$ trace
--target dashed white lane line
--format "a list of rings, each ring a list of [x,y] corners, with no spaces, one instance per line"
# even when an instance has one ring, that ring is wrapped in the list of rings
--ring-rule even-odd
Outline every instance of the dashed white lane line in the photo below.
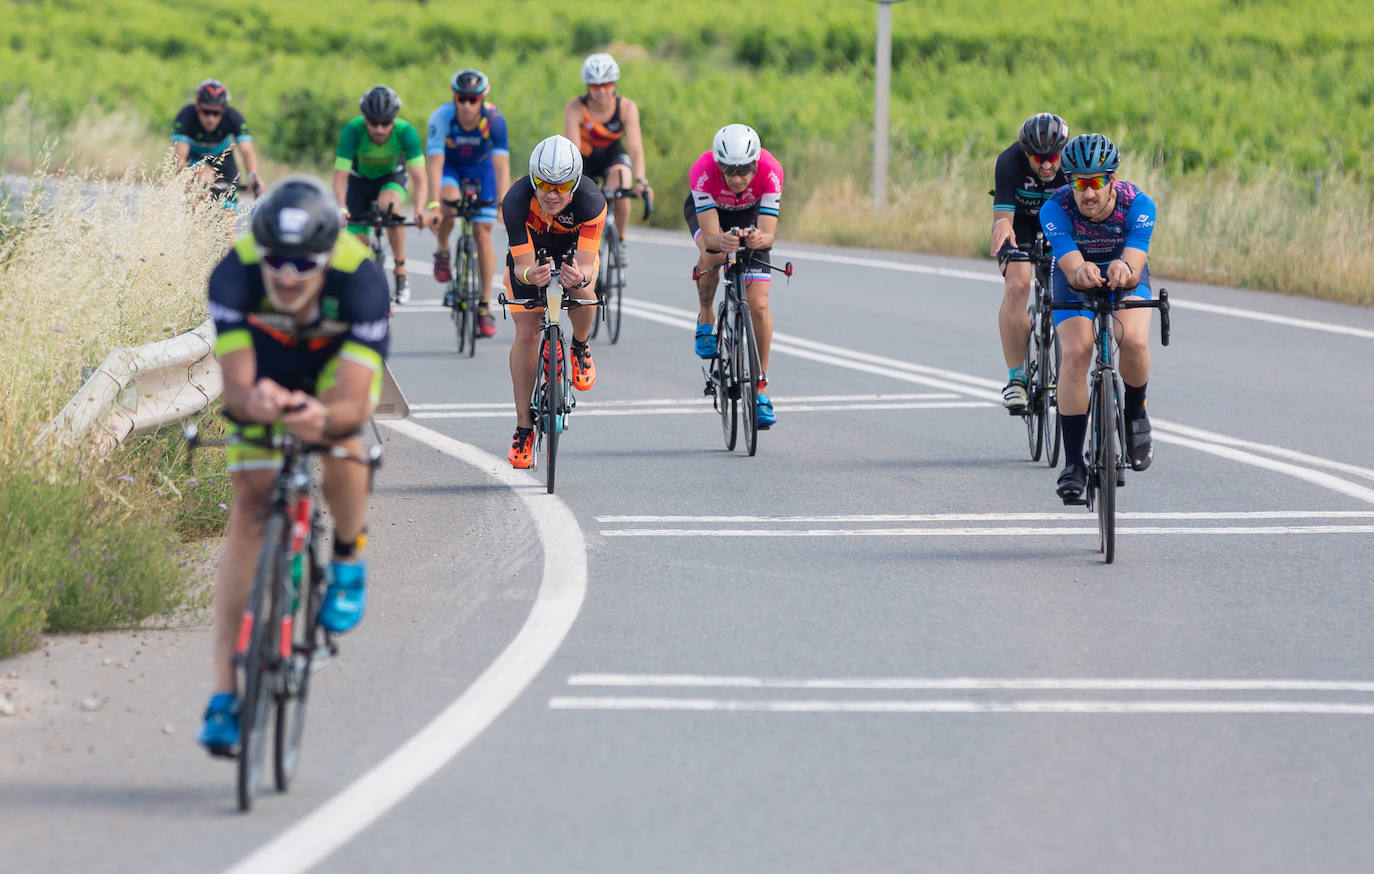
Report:
[[[1061,537],[1067,535],[1098,534],[1097,525],[1088,527],[944,527],[904,528],[746,529],[722,528],[671,529],[667,528],[649,528],[603,529],[600,534],[606,537],[714,537],[737,538],[866,537]],[[1374,534],[1374,525],[1358,526],[1130,526],[1117,524],[1115,531],[1119,535],[1295,535]]]
[[[799,678],[723,675],[582,673],[571,675],[567,681],[568,686],[590,687],[774,689],[865,691],[1018,691],[1203,692],[1207,691],[1250,692],[1292,691],[1330,693],[1348,692],[1374,694],[1374,682],[1255,678],[1251,679],[1217,678],[1182,679],[1162,678],[1041,678],[953,677]]]
[[[1374,704],[1308,701],[1195,701],[1039,700],[1035,699],[998,701],[992,700],[798,700],[788,699],[758,700],[690,698],[558,696],[549,700],[549,707],[555,710],[816,713],[1034,714],[1065,714],[1248,715],[1321,715],[1374,716]]]
[[[542,670],[571,629],[586,595],[587,559],[582,532],[569,508],[556,496],[548,495],[528,473],[512,470],[506,462],[475,447],[406,421],[387,421],[379,424],[482,470],[515,491],[529,513],[540,538],[544,559],[542,580],[535,602],[522,628],[498,658],[461,695],[411,739],[316,810],[229,869],[227,874],[297,874],[313,867],[383,815],[460,752],[501,714]]]
[[[753,523],[875,523],[890,522],[1069,521],[1077,521],[1083,518],[1082,512],[1059,512],[1053,513],[1026,512],[1020,513],[878,514],[808,515],[782,516],[740,515],[601,515],[594,518],[602,524],[645,523],[711,523],[730,524]],[[1116,514],[1117,519],[1138,520],[1203,520],[1300,519],[1374,519],[1374,511],[1350,510],[1320,511],[1213,511],[1141,512],[1121,511]]]

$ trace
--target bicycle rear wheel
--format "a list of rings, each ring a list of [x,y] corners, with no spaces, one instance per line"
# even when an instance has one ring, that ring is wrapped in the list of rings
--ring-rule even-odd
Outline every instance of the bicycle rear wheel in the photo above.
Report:
[[[1044,393],[1041,380],[1043,353],[1039,334],[1033,327],[1027,340],[1025,357],[1024,361],[1027,397],[1027,404],[1024,416],[1031,461],[1036,462],[1040,460],[1044,438],[1045,421],[1044,408]]]
[[[608,229],[607,251],[608,259],[605,269],[605,285],[598,287],[603,289],[603,305],[606,309],[605,315],[609,340],[613,344],[618,342],[621,326],[623,292],[625,283],[621,255],[621,246],[617,228],[612,224]]]
[[[1047,464],[1051,469],[1058,465],[1062,437],[1059,421],[1059,412],[1057,404],[1057,384],[1061,355],[1060,344],[1057,332],[1049,324],[1048,329],[1049,343],[1042,343],[1042,368],[1040,377],[1045,425],[1044,430],[1045,456]]]
[[[737,443],[738,427],[738,385],[734,365],[734,349],[736,342],[730,323],[727,304],[722,303],[717,315],[717,354],[713,362],[713,375],[716,385],[718,411],[721,417],[723,435],[727,451],[733,451]]]
[[[268,738],[267,728],[274,697],[272,686],[273,669],[281,611],[276,594],[283,574],[287,572],[287,521],[284,513],[274,510],[266,521],[261,549],[243,622],[249,624],[246,652],[242,653],[243,665],[239,719],[240,742],[237,766],[237,794],[240,811],[249,811],[260,780]]]
[[[546,454],[546,477],[547,493],[554,494],[555,487],[557,451],[563,418],[564,390],[564,351],[561,330],[555,325],[551,325],[546,335],[549,351],[548,357],[540,364],[545,372],[546,387],[543,417],[540,425],[544,432],[544,446]]]
[[[1116,444],[1117,432],[1115,388],[1110,373],[1103,373],[1098,380],[1094,399],[1095,413],[1093,418],[1094,440],[1094,455],[1093,474],[1097,479],[1098,500],[1097,504],[1100,538],[1100,548],[1108,564],[1114,562],[1115,542],[1115,520],[1117,477],[1117,453]]]
[[[739,401],[747,454],[752,457],[756,454],[758,433],[757,382],[761,371],[750,311],[746,302],[742,301],[736,312],[737,325],[736,332],[741,341],[736,344],[736,377],[740,388]]]

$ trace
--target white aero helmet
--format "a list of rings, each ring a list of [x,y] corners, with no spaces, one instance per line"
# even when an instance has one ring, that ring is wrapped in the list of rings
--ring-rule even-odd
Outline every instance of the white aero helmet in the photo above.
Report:
[[[604,84],[618,81],[620,74],[620,69],[617,63],[611,55],[603,52],[590,54],[585,60],[582,67],[582,78],[585,84]]]
[[[531,154],[529,162],[529,172],[532,177],[557,185],[571,181],[575,184],[580,181],[583,171],[583,159],[577,147],[567,138],[561,135],[554,135],[546,138],[536,145]]]
[[[759,136],[752,127],[740,123],[723,126],[715,135],[712,148],[713,156],[718,164],[732,166],[749,164],[758,160],[761,149]]]

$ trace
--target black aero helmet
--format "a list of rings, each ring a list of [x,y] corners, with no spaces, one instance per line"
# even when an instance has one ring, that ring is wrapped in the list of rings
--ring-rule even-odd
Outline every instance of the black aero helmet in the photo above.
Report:
[[[483,72],[468,67],[455,73],[451,80],[451,87],[454,92],[467,95],[481,94],[488,89],[488,78]]]
[[[1059,116],[1049,113],[1039,113],[1027,119],[1020,128],[1019,142],[1023,151],[1030,155],[1051,155],[1058,154],[1069,140],[1069,129],[1067,123]]]
[[[385,85],[376,85],[363,95],[359,102],[360,109],[365,118],[385,121],[395,118],[401,108],[402,102],[397,92]]]
[[[223,106],[229,104],[230,94],[226,86],[218,80],[212,78],[201,81],[196,88],[195,96],[196,102],[207,105],[216,105]]]
[[[1064,148],[1061,158],[1063,172],[1070,174],[1094,174],[1115,172],[1119,166],[1120,158],[1119,150],[1112,140],[1100,133],[1080,134],[1070,140]]]
[[[254,211],[251,226],[255,243],[268,253],[291,257],[308,257],[331,251],[339,235],[341,223],[340,209],[331,190],[316,179],[303,175],[290,175],[271,187]]]

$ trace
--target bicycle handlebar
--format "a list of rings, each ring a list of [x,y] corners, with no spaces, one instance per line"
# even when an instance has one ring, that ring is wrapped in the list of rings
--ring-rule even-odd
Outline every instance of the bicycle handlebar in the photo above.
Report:
[[[498,296],[498,303],[504,307],[509,306],[518,306],[528,310],[545,308],[545,297],[537,297],[529,299],[513,300],[506,297],[505,293],[501,292]],[[551,259],[553,263],[553,271],[550,277],[550,283],[556,280],[556,275],[564,260],[562,253],[556,253],[551,256],[547,249],[536,249],[535,257],[538,264]],[[568,310],[584,306],[597,306],[601,305],[600,292],[598,288],[598,297],[594,299],[581,299],[568,297],[565,293],[562,298],[562,309]],[[548,288],[547,284],[536,288],[542,291]],[[565,292],[570,290],[565,287]]]
[[[355,217],[350,216],[347,220],[348,224],[361,226],[376,227],[388,227],[415,226],[415,222],[393,211],[382,214],[373,209],[366,213]]]
[[[1057,311],[1080,311],[1086,308],[1100,313],[1105,304],[1111,311],[1123,309],[1142,308],[1157,308],[1161,314],[1161,344],[1165,347],[1169,346],[1171,329],[1169,314],[1168,290],[1161,288],[1157,300],[1131,300],[1118,296],[1122,293],[1122,289],[1112,289],[1104,284],[1093,288],[1075,291],[1083,296],[1084,300],[1080,301],[1058,302],[1051,303],[1050,309]]]
[[[305,442],[290,432],[280,433],[270,432],[259,438],[248,437],[241,434],[234,434],[223,440],[206,441],[200,438],[198,425],[192,424],[183,428],[183,437],[187,445],[188,457],[200,448],[223,448],[233,445],[248,445],[282,452],[289,455],[319,453],[363,465],[374,471],[382,465],[382,446],[376,445],[369,448],[367,458],[358,457],[339,444],[318,444]]]
[[[647,221],[651,216],[653,212],[653,200],[647,191],[642,196],[632,188],[622,188],[609,192],[608,199],[612,200],[627,199],[643,199],[645,203],[642,220]]]
[[[726,261],[722,263],[728,269],[731,265],[730,255],[734,254],[734,261],[738,262],[741,258],[745,258],[748,265],[758,267],[766,267],[773,271],[779,272],[790,278],[793,274],[793,265],[791,261],[786,261],[782,267],[771,264],[760,264],[752,261],[752,255],[756,250],[741,246],[735,253],[726,253]],[[699,266],[694,265],[691,273],[693,281],[699,280],[704,275],[718,269],[721,265],[702,271]],[[732,230],[736,236],[744,237],[756,229],[752,226],[748,228],[737,228]]]

